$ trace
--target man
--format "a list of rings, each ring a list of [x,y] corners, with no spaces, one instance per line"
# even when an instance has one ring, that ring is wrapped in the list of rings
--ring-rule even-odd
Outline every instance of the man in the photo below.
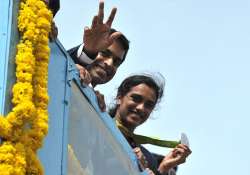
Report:
[[[129,42],[125,36],[121,33],[111,28],[112,23],[116,13],[117,9],[113,8],[109,17],[105,24],[103,23],[104,13],[104,2],[101,1],[99,4],[99,8],[98,15],[94,16],[91,28],[85,27],[84,31],[83,44],[74,48],[70,49],[68,52],[71,56],[79,70],[81,82],[82,82],[91,86],[94,87],[99,84],[103,84],[106,83],[112,79],[121,63],[125,60],[129,47]],[[105,112],[106,106],[104,100],[104,96],[97,91],[95,91],[98,99],[100,109]]]
[[[91,84],[94,88],[98,84],[102,84],[106,83],[111,80],[114,76],[117,69],[124,60],[126,56],[127,52],[129,48],[129,42],[125,36],[121,33],[111,28],[112,23],[116,13],[117,8],[113,8],[109,17],[105,24],[103,23],[104,11],[104,2],[100,2],[98,15],[93,17],[91,28],[85,27],[84,31],[83,44],[68,51],[71,56],[76,64],[80,72],[80,77],[83,82],[87,84]]]

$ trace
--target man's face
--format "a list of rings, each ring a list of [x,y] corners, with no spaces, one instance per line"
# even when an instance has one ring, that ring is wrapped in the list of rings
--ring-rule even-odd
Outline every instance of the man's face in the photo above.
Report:
[[[125,51],[121,45],[118,41],[114,41],[112,45],[107,48],[106,50],[99,52],[94,62],[90,65],[89,64],[88,70],[91,76],[92,80],[92,85],[102,84],[106,83],[111,80],[114,76],[116,72],[117,69],[122,62],[123,58],[124,60]]]
[[[133,130],[138,126],[145,122],[148,118],[154,107],[156,103],[156,95],[154,89],[153,89],[145,84],[139,84],[139,85],[132,87],[130,91],[124,96],[122,97],[118,97],[117,100],[118,107],[117,109],[116,116],[124,126],[131,130]]]

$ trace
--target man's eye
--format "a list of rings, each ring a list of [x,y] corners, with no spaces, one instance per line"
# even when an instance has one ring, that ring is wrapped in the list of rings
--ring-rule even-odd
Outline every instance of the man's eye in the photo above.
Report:
[[[118,58],[114,58],[113,61],[114,66],[118,67],[121,63],[121,60]]]
[[[112,54],[109,52],[111,51],[105,50],[104,51],[100,51],[101,55],[107,57],[111,56]]]

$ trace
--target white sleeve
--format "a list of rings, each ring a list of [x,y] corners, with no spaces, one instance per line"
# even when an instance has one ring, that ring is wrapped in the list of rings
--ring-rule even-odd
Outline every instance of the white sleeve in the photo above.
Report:
[[[83,50],[84,44],[81,44],[78,50],[77,51],[77,57],[81,63],[82,62],[84,64],[89,64],[93,63],[94,60],[93,60],[87,56],[87,55]]]

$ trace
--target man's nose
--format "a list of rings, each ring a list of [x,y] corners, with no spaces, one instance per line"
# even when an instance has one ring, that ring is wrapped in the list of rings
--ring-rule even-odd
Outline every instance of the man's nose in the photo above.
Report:
[[[104,61],[105,65],[109,66],[113,66],[113,61],[112,57],[108,57],[110,58],[106,58]]]
[[[111,56],[110,58],[106,58],[104,61],[105,68],[108,74],[109,75],[110,75],[114,74],[115,68],[113,64],[113,60]]]

